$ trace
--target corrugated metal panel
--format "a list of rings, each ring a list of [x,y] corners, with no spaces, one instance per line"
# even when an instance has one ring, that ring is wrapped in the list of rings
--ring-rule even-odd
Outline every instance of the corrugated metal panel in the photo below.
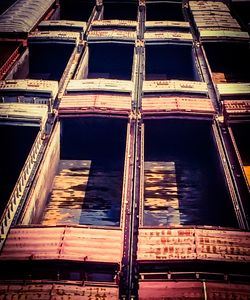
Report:
[[[189,1],[190,8],[194,11],[196,10],[200,11],[202,10],[207,11],[211,10],[212,11],[214,10],[228,12],[229,10],[229,9],[226,4],[220,1]]]
[[[221,96],[241,95],[250,95],[250,83],[220,83],[222,84],[217,84],[217,88],[220,95]]]
[[[170,21],[146,21],[145,24],[146,28],[168,27],[177,28],[185,28],[189,29],[190,27],[189,23],[188,22]]]
[[[3,14],[0,17],[0,33],[29,33],[32,29],[46,12],[52,5],[56,0],[19,0],[13,5]]]
[[[15,284],[0,284],[0,300],[4,299],[37,300],[35,299],[43,300],[47,299],[54,300],[60,299],[67,300],[73,299],[76,300],[94,300],[98,299],[113,300],[117,300],[119,296],[119,291],[117,286],[108,286],[102,285],[95,286],[87,285],[81,286],[77,285],[55,284],[41,284],[37,283],[29,284],[26,283],[25,285]]]
[[[87,39],[88,41],[92,41],[111,40],[132,41],[135,41],[136,37],[136,32],[134,31],[115,30],[114,30],[93,30],[89,32]]]
[[[160,31],[156,32],[145,32],[144,37],[146,42],[155,41],[173,41],[188,42],[192,43],[193,39],[191,33],[175,32],[165,32]]]
[[[138,250],[137,255],[138,261],[159,260],[187,259],[195,259],[196,257],[194,239],[194,229],[139,229],[139,239]]]
[[[62,247],[62,252],[60,258],[63,259],[84,260],[89,262],[112,263],[120,263],[122,258],[122,247],[123,243],[122,240],[123,238],[121,230],[110,230],[87,228],[67,228],[65,235],[64,241]]]
[[[80,227],[71,227],[59,226],[57,227],[43,227],[21,228],[12,228],[7,238],[2,252],[0,256],[0,260],[24,260],[35,259],[33,260],[50,259],[71,260],[92,262],[113,263],[120,263],[122,255],[122,231],[118,229],[116,230],[100,229]]]
[[[226,113],[231,114],[250,114],[250,99],[248,100],[228,100],[223,102]]]
[[[15,103],[0,103],[0,119],[6,119],[6,121],[13,120],[11,119],[18,120],[32,120],[37,122],[41,124],[41,127],[45,127],[44,126],[47,120],[48,106],[46,105],[29,104]]]
[[[181,112],[181,111],[188,112],[192,112],[196,113],[197,112],[209,114],[214,114],[215,112],[213,105],[210,99],[204,98],[198,98],[176,97],[170,97],[162,96],[160,97],[146,97],[142,98],[142,109],[144,113],[149,113],[153,111],[166,112],[174,112],[172,111]]]
[[[80,33],[76,32],[58,31],[37,31],[30,34],[28,39],[29,43],[34,42],[39,42],[58,41],[68,43],[78,44],[79,42],[80,37]]]
[[[59,115],[75,113],[76,114],[90,112],[104,112],[123,113],[121,112],[128,113],[131,109],[131,102],[132,98],[130,96],[120,95],[95,94],[94,94],[90,94],[86,95],[78,95],[74,96],[70,95],[65,95],[62,99],[60,103],[59,110]]]
[[[238,299],[245,300],[249,299],[250,295],[250,286],[246,284],[217,283],[209,282],[201,283],[203,282],[184,282],[186,281],[176,282],[171,281],[163,282],[158,282],[149,281],[145,282],[140,282],[139,287],[139,300],[149,300],[184,299],[212,299],[216,300],[227,299]]]
[[[249,40],[249,36],[247,32],[241,32],[241,28],[236,19],[233,18],[227,5],[221,2],[207,1],[190,1],[189,3],[195,22],[200,34],[200,38],[205,41],[205,40],[228,39],[245,40]]]
[[[248,232],[217,230],[199,229],[195,229],[195,239],[197,258],[206,260],[233,261],[250,262],[250,233]]]
[[[202,82],[187,81],[179,80],[165,80],[157,81],[151,80],[149,81],[144,81],[143,84],[143,92],[146,93],[150,93],[157,92],[155,93],[169,92],[177,92],[190,93],[207,94],[208,92],[206,83]]]
[[[130,93],[132,90],[132,81],[124,80],[117,80],[107,79],[97,78],[99,79],[94,79],[74,80],[70,80],[70,81],[66,89],[68,93],[72,92],[77,93],[75,92],[80,92],[78,93],[89,91],[89,92],[94,91],[102,91],[119,92]]]
[[[157,261],[168,260],[190,260],[198,259],[203,260],[226,261],[250,262],[250,233],[237,231],[226,230],[183,228],[175,229],[139,229],[138,260],[140,261],[159,260]]]
[[[10,80],[0,81],[0,92],[2,96],[15,92],[15,93],[20,92],[20,94],[25,93],[42,93],[46,94],[54,100],[56,96],[58,91],[58,82],[56,81],[43,80],[21,79],[17,79],[19,80]]]

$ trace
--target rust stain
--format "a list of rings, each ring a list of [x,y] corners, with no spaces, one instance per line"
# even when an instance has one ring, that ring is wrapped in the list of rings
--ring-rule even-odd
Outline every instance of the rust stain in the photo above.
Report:
[[[51,194],[49,198],[49,202],[44,214],[42,221],[42,225],[69,224],[79,224],[83,202],[85,195],[86,188],[89,176],[91,162],[83,160],[61,160],[59,164],[59,168],[58,173],[55,177]]]
[[[164,230],[154,229],[142,229],[139,231],[138,260],[161,260],[184,259],[221,260],[226,261],[250,261],[250,237],[249,233],[236,231],[226,230],[194,229],[168,229]]]
[[[180,224],[179,202],[178,195],[176,178],[175,163],[173,162],[145,162],[144,168],[145,170],[145,189],[144,196],[145,194],[144,205],[145,209],[150,216],[156,218],[160,217],[162,223],[159,225],[165,225]]]

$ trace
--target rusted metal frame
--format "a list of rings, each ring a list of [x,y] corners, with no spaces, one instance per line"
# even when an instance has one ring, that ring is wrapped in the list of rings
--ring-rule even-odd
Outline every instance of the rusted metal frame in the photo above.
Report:
[[[211,70],[201,42],[199,40],[198,33],[198,29],[194,21],[188,2],[184,3],[183,11],[185,18],[189,21],[190,25],[190,29],[194,40],[194,49],[196,53],[197,59],[201,72],[203,79],[207,84],[208,90],[208,94],[214,106],[216,112],[220,113],[221,109],[221,108],[218,96],[216,93],[216,88],[211,75]]]
[[[15,215],[13,220],[12,225],[16,225],[19,221],[20,215],[22,212],[24,207],[27,203],[28,197],[31,191],[31,188],[34,180],[41,165],[42,160],[44,157],[44,155],[48,146],[47,140],[46,136],[51,136],[51,134],[56,124],[55,119],[56,121],[56,115],[50,114],[48,114],[48,119],[46,124],[45,125],[43,136],[43,143],[40,150],[35,162],[34,167],[31,172],[30,176],[29,181],[23,195],[22,200],[20,204],[17,209],[17,211]]]
[[[15,291],[10,289],[10,291],[15,294],[15,296],[21,297],[22,299],[26,299],[25,294],[28,291],[28,297],[32,295],[36,295],[36,300],[38,296],[44,299],[54,299],[60,296],[55,292],[59,289],[64,292],[67,290],[67,286],[70,287],[77,287],[82,290],[81,294],[85,298],[84,296],[86,292],[82,292],[87,288],[91,288],[90,292],[89,297],[97,299],[96,297],[101,297],[100,299],[104,299],[102,297],[112,299],[105,295],[105,288],[113,288],[117,290],[117,285],[113,283],[109,282],[98,282],[94,281],[92,282],[88,281],[84,281],[84,286],[82,281],[76,281],[70,282],[62,280],[58,281],[46,280],[41,281],[37,280],[27,280],[23,281],[13,280],[11,281],[3,281],[2,284],[7,285],[20,285],[21,288],[24,285],[31,285],[34,289],[34,286],[38,287],[39,286],[46,286],[46,288],[38,291],[26,289],[20,291],[20,289]],[[75,295],[77,298],[80,297],[79,290],[76,293],[67,296],[73,299]],[[64,293],[65,296],[68,293]],[[57,294],[59,296],[54,296]],[[61,295],[61,291],[59,294]]]
[[[138,21],[139,25],[137,30],[137,39],[142,40],[144,39],[145,26],[146,16],[145,11],[146,9],[145,2],[139,0],[138,11]]]
[[[150,276],[154,276],[154,280],[161,281],[171,281],[176,280],[180,281],[193,280],[197,281],[204,280],[207,275],[211,281],[211,277],[215,280],[224,281],[228,282],[226,281],[230,280],[230,282],[234,281],[234,277],[237,281],[235,282],[242,280],[240,279],[250,281],[250,277],[249,275],[229,273],[225,274],[225,272],[221,273],[222,272],[213,272],[199,271],[195,272],[195,271],[190,272],[188,271],[176,272],[171,271],[169,272],[144,272],[140,273],[140,282],[147,281],[152,281],[152,277],[151,279]],[[191,274],[192,278],[189,278]]]
[[[121,295],[121,299],[128,299],[137,298],[138,289],[137,288],[138,279],[136,263],[137,244],[138,236],[138,214],[140,194],[139,186],[141,161],[140,160],[140,126],[141,128],[140,119],[140,112],[138,109],[138,104],[141,99],[143,78],[142,77],[142,59],[141,50],[144,46],[144,44],[141,40],[137,40],[135,50],[135,54],[133,70],[133,78],[134,86],[132,94],[132,127],[131,125],[133,140],[133,170],[131,188],[132,192],[127,219],[125,224],[127,225],[128,229],[126,237],[127,241],[126,249],[124,246],[124,253],[126,256],[126,260],[127,264],[124,269],[123,284]],[[138,26],[138,36],[143,36],[143,26]],[[139,12],[138,18],[140,23],[142,17]]]
[[[0,79],[1,81],[8,72],[20,56],[19,50],[20,52],[20,46],[21,46],[20,44],[7,60],[1,68],[0,71]]]
[[[134,128],[134,166],[133,181],[131,205],[129,222],[130,226],[129,231],[129,240],[128,259],[129,257],[126,275],[127,293],[126,292],[127,299],[137,298],[137,294],[138,290],[137,287],[138,275],[138,271],[136,265],[137,242],[138,238],[138,213],[139,205],[138,201],[140,192],[138,184],[140,179],[140,168],[141,162],[139,158],[140,156],[140,135],[139,131],[140,131],[139,127],[142,125],[135,119]]]
[[[203,73],[202,64],[200,60],[199,61],[199,57],[197,51],[197,43],[193,43],[192,49],[194,57],[195,63],[196,66],[199,74],[200,79],[204,81],[205,81],[204,75]]]
[[[144,122],[141,126],[141,152],[140,159],[141,163],[140,180],[140,195],[139,214],[139,230],[142,226],[143,228],[144,218],[144,184],[145,180],[144,171],[144,154],[145,148],[144,144],[145,138],[145,127]]]
[[[84,44],[83,48],[79,57],[79,60],[76,68],[75,69],[74,74],[72,78],[73,80],[76,79],[76,80],[81,79],[80,73],[81,69],[80,67],[83,65],[84,66],[88,65],[89,55],[89,51],[88,47],[87,42],[84,41],[85,44]]]
[[[195,44],[195,49],[202,72],[204,80],[207,84],[208,90],[208,94],[210,98],[211,99],[216,112],[220,113],[222,108],[219,99],[217,92],[216,86],[212,78],[212,72],[211,70],[202,44],[197,41]]]
[[[233,173],[232,165],[231,165],[229,157],[221,129],[219,125],[217,120],[215,119],[214,123],[212,125],[213,135],[216,145],[217,145],[220,158],[221,164],[223,168],[228,188],[231,197],[235,212],[236,216],[240,229],[244,229],[249,230],[249,225],[247,219],[242,202],[241,196]]]
[[[80,57],[82,54],[83,48],[78,49],[80,45],[76,45],[73,51],[65,69],[61,78],[59,82],[59,86],[58,99],[60,101],[65,92],[65,90],[70,79],[73,79],[75,73],[79,62]],[[85,45],[80,44],[83,46]]]
[[[124,237],[126,240],[126,236],[125,232],[129,229],[124,227],[129,225],[125,224],[126,214],[128,211],[128,204],[130,203],[131,199],[132,172],[133,162],[133,139],[131,133],[131,128],[130,119],[127,125],[127,131],[126,144],[125,159],[123,177],[122,198],[121,206],[120,223],[120,228],[122,229]],[[125,242],[123,239],[123,245]],[[123,254],[125,254],[124,251]]]
[[[143,53],[145,48],[143,40],[144,33],[145,27],[145,6],[139,13],[138,17],[139,21],[138,36],[142,39],[137,41],[137,48],[136,46],[138,60],[137,61],[137,66],[136,70],[134,94],[134,98],[136,102],[136,120],[135,127],[134,160],[133,193],[132,205],[131,210],[131,234],[130,253],[129,272],[128,291],[127,296],[129,300],[133,297],[138,298],[138,271],[136,259],[138,239],[139,219],[140,196],[141,192],[140,186],[141,170],[141,128],[142,124],[140,111],[142,95],[142,91],[144,75],[144,62],[145,58]]]
[[[93,20],[97,19],[100,13],[99,14],[98,10],[99,12],[98,5],[95,5],[93,8],[92,12],[88,20],[86,25],[86,29],[84,35],[84,40],[86,40],[89,32],[91,28],[91,24]]]
[[[211,100],[215,99],[217,104],[218,112],[221,113],[222,111],[222,106],[220,100],[220,96],[217,89],[216,84],[213,79],[212,72],[209,62],[207,57],[202,43],[201,43],[199,48],[200,48],[201,53],[204,60],[204,63],[208,71],[207,75],[209,80],[212,87],[212,96],[215,98],[211,98]],[[209,88],[208,90],[210,91]]]
[[[138,40],[137,43],[136,50],[137,64],[135,72],[135,79],[133,79],[137,82],[135,84],[134,101],[133,110],[135,111],[137,118],[141,114],[140,110],[142,102],[142,91],[144,75],[144,42]]]
[[[0,234],[0,252],[2,248],[16,213],[20,204],[31,175],[44,142],[42,138],[44,133],[43,130],[39,131],[39,132],[33,145],[21,171],[18,179],[13,190],[8,202],[2,215],[0,222],[1,229]]]
[[[124,193],[127,193],[124,196],[124,204],[123,219],[121,222],[123,229],[123,251],[122,260],[121,273],[120,292],[120,296],[125,299],[127,290],[127,275],[129,259],[130,235],[130,226],[131,214],[132,198],[133,180],[134,158],[134,139],[135,141],[134,131],[135,121],[132,115],[131,115],[128,127],[127,136],[127,146],[126,150],[127,156],[127,166],[125,166],[127,169],[127,178],[124,177]]]
[[[227,127],[232,144],[237,157],[237,159],[239,163],[241,171],[246,183],[247,189],[248,187],[249,195],[250,193],[250,187],[248,183],[248,182],[243,166],[243,164],[240,153],[239,152],[235,139],[231,128],[229,124]]]

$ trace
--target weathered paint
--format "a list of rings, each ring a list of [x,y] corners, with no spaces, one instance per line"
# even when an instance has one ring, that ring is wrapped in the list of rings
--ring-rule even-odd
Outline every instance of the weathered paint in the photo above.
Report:
[[[201,228],[201,229],[187,227],[185,228],[150,229],[139,229],[139,240],[137,256],[139,262],[182,260],[200,260],[240,262],[250,262],[250,233],[235,230]]]
[[[192,11],[215,11],[213,10],[217,11],[228,12],[229,10],[228,6],[224,3],[219,1],[189,1],[189,5]]]
[[[151,300],[182,299],[191,299],[195,300],[208,299],[218,300],[225,299],[240,299],[245,300],[249,299],[250,295],[250,288],[248,284],[243,284],[221,283],[210,282],[170,281],[163,281],[159,282],[155,281],[139,282],[139,300]]]
[[[158,27],[163,28],[161,27],[169,28],[167,27],[176,28],[176,30],[181,29],[179,28],[184,28],[189,29],[189,24],[188,22],[178,21],[146,21],[145,23],[146,29],[152,28],[157,29]]]
[[[217,84],[217,88],[220,95],[221,96],[225,96],[246,95],[250,95],[250,83],[219,83],[221,84]]]
[[[56,42],[67,43],[78,44],[80,39],[80,35],[78,32],[64,31],[37,31],[33,32],[29,35],[28,40],[29,43],[35,43],[50,42]]]
[[[177,32],[178,31],[167,32],[157,31],[155,32],[145,32],[144,37],[146,42],[157,41],[172,41],[187,42],[192,43],[193,39],[191,33]]]
[[[147,282],[139,282],[139,300],[158,300],[173,299],[180,300],[185,298],[195,300],[199,300],[203,299],[202,283],[198,282],[156,282],[151,281]]]
[[[50,225],[61,224],[79,224],[82,208],[83,203],[90,171],[91,161],[73,160],[60,160],[57,174],[54,179],[53,183],[52,190],[49,197],[49,202],[45,210],[43,218],[41,223],[46,226]]]
[[[40,30],[45,30],[62,31],[68,31],[81,32],[85,32],[86,28],[86,22],[79,21],[65,20],[47,20],[39,23],[38,28]]]
[[[93,20],[92,25],[91,23],[92,27],[121,27],[134,27],[134,29],[136,29],[137,23],[136,21],[128,20],[111,19],[109,20]]]
[[[247,32],[243,32],[226,30],[220,29],[222,30],[213,30],[206,28],[206,30],[200,30],[200,35],[202,40],[207,40],[214,39],[220,40],[225,38],[226,39],[245,40],[249,40],[249,35]]]

